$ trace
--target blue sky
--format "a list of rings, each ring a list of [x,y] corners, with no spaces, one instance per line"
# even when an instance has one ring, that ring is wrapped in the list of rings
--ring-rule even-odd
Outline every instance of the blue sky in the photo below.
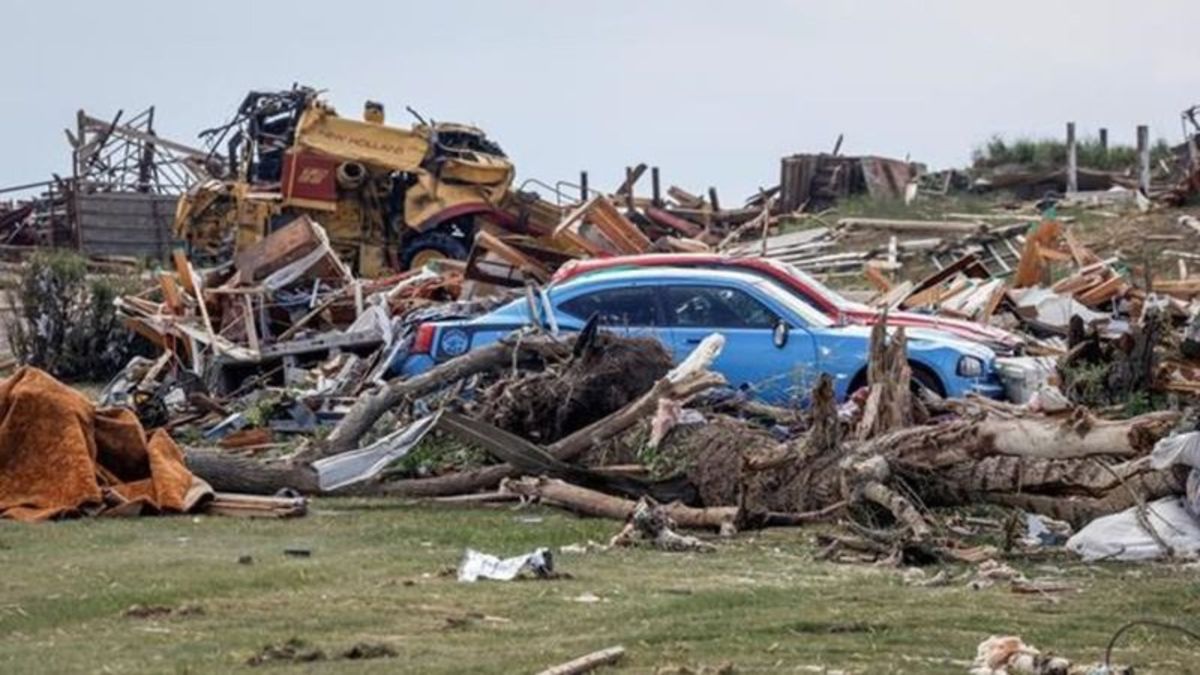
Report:
[[[295,80],[323,88],[343,114],[357,115],[364,98],[384,101],[391,121],[406,121],[405,104],[437,119],[478,123],[514,157],[520,178],[571,179],[586,168],[595,186],[619,184],[625,166],[642,161],[661,166],[664,180],[695,191],[716,185],[728,205],[777,180],[779,156],[794,152],[828,150],[844,132],[844,152],[908,156],[936,167],[966,163],[972,148],[992,135],[1061,135],[1064,122],[1075,119],[1083,135],[1107,125],[1112,142],[1132,142],[1136,124],[1150,123],[1154,137],[1180,139],[1179,110],[1200,101],[1200,3],[1193,0],[1060,0],[984,2],[931,0],[710,2],[705,0],[577,2],[315,2],[143,2],[122,0],[103,2],[10,2],[0,12],[4,36],[0,46],[0,186],[39,180],[70,168],[63,131],[81,106],[101,118],[155,104],[161,135],[192,143],[198,130],[226,120],[249,88],[287,88]]]

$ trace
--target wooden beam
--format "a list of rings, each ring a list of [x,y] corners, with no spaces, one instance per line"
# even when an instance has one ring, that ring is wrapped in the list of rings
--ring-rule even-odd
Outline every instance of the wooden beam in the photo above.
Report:
[[[159,281],[163,294],[165,303],[169,311],[175,315],[181,315],[184,310],[184,306],[178,285],[177,285],[173,276],[168,272],[163,271],[159,273]]]

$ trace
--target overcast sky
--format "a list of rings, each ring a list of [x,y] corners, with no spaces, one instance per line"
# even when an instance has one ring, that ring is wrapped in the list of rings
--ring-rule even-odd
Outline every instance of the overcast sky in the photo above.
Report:
[[[1061,135],[1064,122],[1075,119],[1083,135],[1107,125],[1112,143],[1132,143],[1136,124],[1149,123],[1154,137],[1180,140],[1179,111],[1200,101],[1200,3],[1196,0],[1008,0],[1004,2],[856,0],[731,2],[627,0],[600,2],[337,2],[332,0],[163,2],[14,2],[0,10],[0,187],[38,180],[69,170],[69,151],[62,132],[80,107],[102,118],[156,104],[159,134],[192,143],[198,130],[227,120],[248,89],[286,88],[296,81],[327,89],[329,98],[344,115],[358,116],[364,98],[384,101],[390,121],[408,123],[405,104],[439,120],[469,122],[484,127],[515,160],[520,179],[571,180],[587,168],[594,186],[616,187],[625,166],[642,161],[662,167],[663,180],[696,191],[716,185],[728,205],[777,180],[779,156],[795,152],[830,150],[838,134],[845,133],[844,152],[909,157],[936,168],[968,162],[971,149],[992,135]]]

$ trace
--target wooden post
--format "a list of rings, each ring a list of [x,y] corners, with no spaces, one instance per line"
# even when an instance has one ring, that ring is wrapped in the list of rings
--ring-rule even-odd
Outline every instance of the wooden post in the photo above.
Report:
[[[588,173],[585,171],[581,171],[580,176],[580,203],[586,203],[589,198],[588,181]]]
[[[1077,151],[1076,145],[1075,122],[1068,122],[1066,130],[1067,135],[1066,142],[1067,161],[1066,174],[1066,190],[1069,195],[1078,192]]]
[[[633,168],[627,166],[626,169],[625,185],[623,187],[627,188],[625,192],[626,202],[627,208],[631,210],[635,208],[634,197],[634,185],[636,178]]]
[[[1098,133],[1099,135],[1099,143],[1102,155],[1107,157],[1108,151],[1108,132],[1106,128],[1100,128]]]
[[[709,187],[708,192],[710,202],[712,209],[713,213],[720,211],[720,206],[719,204],[717,192],[715,187]]]
[[[1148,196],[1150,188],[1150,155],[1149,126],[1140,124],[1137,128],[1138,185],[1144,196]]]
[[[659,167],[656,166],[651,168],[652,192],[652,201],[655,207],[662,207]]]

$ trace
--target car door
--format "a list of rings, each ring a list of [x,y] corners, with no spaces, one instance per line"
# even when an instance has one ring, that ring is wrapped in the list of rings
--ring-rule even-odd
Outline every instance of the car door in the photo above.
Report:
[[[559,302],[556,309],[579,322],[587,321],[592,315],[597,315],[599,324],[603,329],[627,337],[649,337],[657,339],[669,348],[668,337],[662,326],[655,287],[642,285],[626,285],[587,292]]]
[[[816,374],[816,354],[813,339],[805,327],[793,325],[748,292],[731,286],[695,284],[666,286],[661,289],[665,322],[669,328],[671,345],[677,361],[683,358],[706,336],[717,331],[727,339],[725,345],[713,368],[724,375],[731,386],[746,390],[762,400],[781,405],[798,403],[804,399]],[[781,320],[785,327],[777,341],[776,332]]]

